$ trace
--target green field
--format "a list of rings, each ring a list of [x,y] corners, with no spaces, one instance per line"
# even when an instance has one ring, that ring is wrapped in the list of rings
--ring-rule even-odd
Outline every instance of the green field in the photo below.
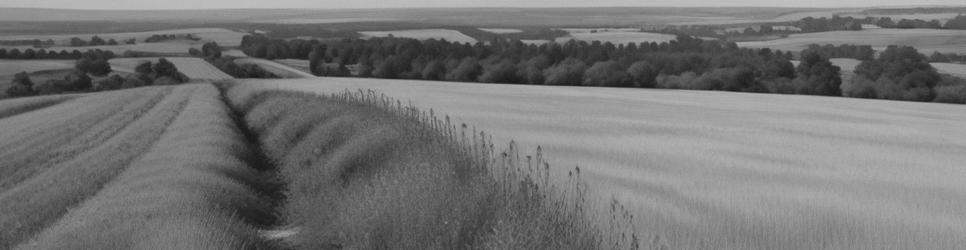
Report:
[[[644,238],[664,242],[673,249],[949,249],[966,244],[960,235],[966,233],[960,208],[966,205],[960,194],[966,191],[960,177],[966,174],[960,163],[966,160],[966,129],[966,106],[841,98],[716,92],[445,83],[433,82],[327,78],[318,80],[246,81],[268,89],[286,89],[323,93],[358,88],[373,89],[453,117],[456,123],[465,122],[493,134],[496,145],[515,139],[523,149],[541,146],[558,175],[577,164],[587,175],[589,183],[605,198],[614,193],[633,213]]]

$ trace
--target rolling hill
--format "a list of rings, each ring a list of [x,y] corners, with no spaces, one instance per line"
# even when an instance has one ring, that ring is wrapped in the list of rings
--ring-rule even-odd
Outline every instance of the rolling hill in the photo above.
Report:
[[[558,175],[577,164],[587,175],[589,183],[605,195],[614,193],[633,213],[645,238],[683,249],[874,249],[891,248],[946,249],[966,244],[960,235],[966,233],[960,209],[966,202],[961,195],[966,189],[959,177],[966,175],[959,163],[966,160],[966,129],[966,106],[840,98],[719,92],[472,84],[361,79],[322,78],[299,80],[252,80],[244,82],[269,89],[285,89],[327,94],[355,88],[373,89],[453,117],[456,124],[464,122],[493,135],[497,145],[514,140],[524,149],[541,145]]]

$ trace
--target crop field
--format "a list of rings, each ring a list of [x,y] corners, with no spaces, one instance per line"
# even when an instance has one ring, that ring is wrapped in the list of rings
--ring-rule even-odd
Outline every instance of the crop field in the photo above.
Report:
[[[523,31],[519,29],[503,28],[479,28],[479,30],[496,34],[505,34],[522,33]]]
[[[785,51],[799,51],[805,49],[811,44],[828,44],[839,45],[843,44],[862,45],[870,45],[877,50],[883,50],[889,45],[900,45],[913,46],[923,53],[928,55],[935,51],[943,53],[962,53],[966,48],[966,30],[905,29],[870,29],[859,31],[839,31],[799,34],[793,34],[786,38],[764,41],[739,42],[738,45],[743,47],[779,49]]]
[[[933,67],[937,69],[938,72],[948,74],[962,78],[966,79],[966,64],[948,63],[930,63]]]
[[[572,39],[589,42],[593,41],[610,42],[614,44],[622,44],[648,42],[655,42],[659,43],[664,42],[668,42],[676,39],[676,35],[660,34],[656,33],[640,32],[636,29],[596,29],[596,32],[591,32],[592,29],[562,29],[569,32],[570,36],[557,38],[556,41],[562,43]]]
[[[175,87],[152,87],[85,95],[38,97],[0,101],[0,110],[11,110],[21,106],[20,113],[0,118],[0,155],[0,248],[33,249],[99,249],[122,248],[238,249],[262,244],[255,228],[259,223],[271,220],[264,197],[256,195],[253,188],[260,186],[259,173],[246,162],[245,142],[220,99],[219,91],[210,85],[197,84]]]
[[[451,42],[469,43],[473,44],[477,42],[475,39],[460,32],[455,30],[443,29],[418,29],[416,30],[406,30],[384,31],[364,31],[358,32],[364,37],[386,37],[390,35],[397,37],[419,39],[423,40],[434,39],[444,39]]]
[[[206,61],[200,58],[188,57],[168,57],[166,59],[174,64],[180,71],[193,80],[216,80],[233,79],[233,77],[223,72]],[[116,58],[109,61],[113,70],[121,72],[134,73],[134,69],[141,64],[149,61],[153,63],[157,62],[158,58],[146,58]]]
[[[311,73],[309,60],[293,59],[276,59],[278,60],[273,60],[276,62],[305,73]]]
[[[541,145],[554,173],[562,173],[578,164],[598,196],[608,197],[613,194],[635,215],[635,222],[646,242],[657,242],[675,249],[952,249],[966,244],[966,214],[960,212],[966,204],[966,185],[961,179],[966,173],[960,164],[966,160],[966,106],[841,98],[700,91],[655,90],[446,83],[419,81],[330,78],[293,80],[247,80],[243,82],[267,89],[287,89],[318,93],[335,93],[348,89],[372,89],[425,108],[433,108],[437,115],[448,114],[456,124],[466,123],[493,136],[496,146],[514,139],[522,150]]]
[[[240,58],[235,60],[235,63],[240,65],[247,64],[255,64],[259,66],[267,71],[272,73],[283,78],[315,78],[315,76],[298,68],[288,66],[285,64],[269,60],[262,59],[256,58]]]
[[[22,72],[27,72],[29,73],[39,71],[53,70],[70,69],[74,68],[75,60],[0,60],[0,76],[11,75]]]
[[[236,46],[240,45],[241,39],[247,33],[238,32],[220,28],[192,28],[190,29],[185,29],[163,30],[140,32],[112,33],[82,34],[35,35],[0,35],[0,40],[31,40],[35,39],[46,40],[51,39],[60,45],[67,45],[72,37],[77,37],[87,40],[96,35],[106,40],[110,39],[114,39],[119,42],[126,39],[135,38],[139,44],[152,35],[175,35],[192,34],[202,39],[201,43],[212,41],[219,43],[222,46]]]

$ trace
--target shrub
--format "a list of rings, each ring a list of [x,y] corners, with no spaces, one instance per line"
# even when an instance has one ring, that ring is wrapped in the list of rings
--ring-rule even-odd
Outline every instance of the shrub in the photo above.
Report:
[[[121,89],[123,84],[126,80],[120,76],[115,74],[107,78],[99,80],[93,83],[93,91],[104,91]]]
[[[69,82],[65,80],[57,80],[53,79],[47,81],[43,83],[38,84],[33,87],[35,92],[40,95],[44,95],[59,94],[74,90],[74,86]]]
[[[85,73],[81,71],[76,71],[76,70],[65,76],[64,80],[72,86],[71,90],[87,90],[91,89],[92,85],[92,79]]]

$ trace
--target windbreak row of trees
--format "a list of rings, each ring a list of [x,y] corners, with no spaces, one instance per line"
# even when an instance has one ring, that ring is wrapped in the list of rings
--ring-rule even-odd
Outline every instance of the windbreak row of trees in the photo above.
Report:
[[[738,48],[736,44],[713,40],[703,40],[688,36],[679,36],[676,41],[618,45],[608,43],[576,41],[538,45],[528,45],[516,40],[496,40],[489,43],[465,44],[434,40],[423,41],[399,38],[348,39],[337,41],[276,40],[258,36],[243,38],[242,50],[256,52],[249,55],[271,59],[293,58],[308,59],[314,73],[326,72],[329,65],[353,65],[356,76],[395,79],[416,79],[473,82],[551,85],[670,88],[833,95],[839,95],[839,69],[829,63],[827,57],[817,55],[797,68],[790,63],[791,53],[761,49]]]
[[[101,57],[112,58],[116,56],[112,51],[108,51],[97,49],[84,52],[77,50],[70,51],[62,50],[59,52],[53,50],[49,51],[45,49],[34,50],[29,48],[22,51],[16,48],[8,50],[0,47],[0,59],[80,59],[84,57]]]
[[[106,63],[107,59],[92,55],[88,55],[77,62],[74,70],[68,73],[61,79],[53,79],[42,82],[35,83],[26,72],[16,74],[10,85],[5,91],[8,96],[15,97],[69,93],[72,92],[103,91],[154,85],[171,85],[183,83],[190,79],[178,70],[174,64],[164,58],[159,59],[157,63],[146,62],[137,66],[134,73],[125,77],[118,74],[108,75],[111,71],[110,65]],[[99,80],[94,80],[88,75],[101,76]]]
[[[851,44],[836,45],[828,44],[824,45],[812,44],[805,50],[808,51],[819,53],[826,57],[833,58],[850,58],[860,60],[870,60],[875,59],[875,51],[870,45],[849,45]]]

